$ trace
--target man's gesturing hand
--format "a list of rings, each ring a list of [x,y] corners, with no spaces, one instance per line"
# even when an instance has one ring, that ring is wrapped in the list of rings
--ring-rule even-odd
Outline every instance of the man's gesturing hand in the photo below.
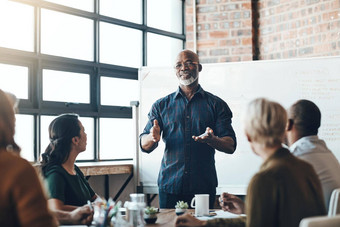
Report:
[[[192,136],[193,139],[198,142],[205,143],[209,143],[214,135],[214,133],[212,129],[208,127],[207,126],[205,133],[202,134],[198,136]]]
[[[155,119],[153,122],[153,126],[150,130],[150,134],[152,137],[152,141],[156,143],[160,141],[160,128],[157,120]]]

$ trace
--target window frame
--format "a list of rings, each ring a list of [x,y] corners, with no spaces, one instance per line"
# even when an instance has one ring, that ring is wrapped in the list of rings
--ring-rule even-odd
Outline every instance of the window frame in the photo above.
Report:
[[[122,106],[113,106],[101,105],[100,100],[100,76],[136,80],[138,80],[138,68],[127,67],[123,66],[100,63],[99,58],[100,55],[99,50],[99,22],[104,22],[125,27],[136,29],[142,31],[142,66],[147,66],[147,33],[153,33],[181,40],[184,48],[186,39],[185,32],[185,20],[184,16],[185,8],[185,0],[182,1],[182,34],[175,33],[154,28],[147,26],[147,0],[142,0],[142,24],[135,23],[106,16],[99,14],[99,0],[94,0],[94,12],[85,11],[54,3],[41,0],[12,0],[12,1],[34,6],[34,51],[30,52],[0,47],[0,63],[28,67],[28,87],[28,100],[20,100],[19,107],[19,114],[24,114],[33,115],[34,123],[34,162],[39,162],[40,156],[42,152],[40,148],[40,124],[42,115],[56,115],[64,113],[76,113],[83,117],[90,117],[94,118],[94,160],[77,160],[78,162],[87,161],[104,161],[98,159],[99,144],[100,118],[127,118],[132,119],[132,107]],[[41,9],[47,9],[72,15],[86,18],[94,21],[94,53],[94,61],[88,61],[44,54],[41,53]],[[90,74],[90,104],[78,104],[50,101],[42,101],[42,85],[43,87],[42,75],[43,69]],[[107,161],[114,161],[119,159],[104,160]],[[123,160],[132,160],[132,158]]]

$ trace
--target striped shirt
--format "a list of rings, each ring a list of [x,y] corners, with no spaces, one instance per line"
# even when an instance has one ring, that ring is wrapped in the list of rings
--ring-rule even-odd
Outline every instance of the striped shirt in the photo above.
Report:
[[[158,178],[158,182],[159,190],[168,193],[174,194],[215,193],[217,185],[217,178],[214,159],[215,149],[207,144],[194,141],[191,136],[203,134],[208,126],[211,128],[216,136],[221,137],[229,136],[234,140],[236,149],[236,139],[234,131],[231,125],[232,112],[228,106],[223,100],[212,94],[205,91],[200,86],[189,102],[180,89],[175,92],[167,96],[156,101],[153,105],[148,115],[149,120],[143,132],[140,137],[145,134],[149,134],[154,119],[158,120],[162,135],[162,139],[165,144],[165,149]],[[158,143],[149,151],[141,150],[148,153],[155,149]]]

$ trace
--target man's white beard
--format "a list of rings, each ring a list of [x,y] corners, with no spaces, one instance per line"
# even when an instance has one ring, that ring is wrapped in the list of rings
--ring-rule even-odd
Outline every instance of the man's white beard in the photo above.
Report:
[[[195,82],[198,78],[198,76],[195,78],[191,76],[190,78],[185,80],[179,79],[179,83],[182,85],[186,86],[190,85]]]

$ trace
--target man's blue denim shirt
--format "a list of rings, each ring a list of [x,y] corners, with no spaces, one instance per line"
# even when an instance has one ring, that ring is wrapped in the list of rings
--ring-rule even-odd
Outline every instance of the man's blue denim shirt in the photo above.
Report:
[[[234,140],[236,149],[236,140],[235,133],[231,125],[232,113],[226,102],[214,95],[205,91],[200,87],[189,102],[179,87],[176,92],[156,101],[153,105],[148,115],[148,122],[141,136],[150,132],[154,119],[158,120],[162,135],[162,139],[165,144],[165,149],[158,178],[158,182],[159,190],[167,193],[176,194],[214,193],[218,184],[215,166],[215,149],[205,143],[196,142],[192,138],[193,135],[197,136],[205,132],[207,127],[211,128],[216,136],[221,137],[229,136]],[[156,148],[158,144],[156,144],[151,151],[141,151],[149,153]]]

